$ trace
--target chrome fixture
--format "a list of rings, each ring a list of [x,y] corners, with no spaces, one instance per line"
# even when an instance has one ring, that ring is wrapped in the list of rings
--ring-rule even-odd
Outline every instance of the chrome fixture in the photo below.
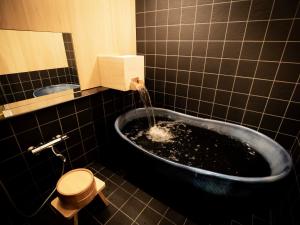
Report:
[[[28,151],[30,151],[34,154],[38,153],[43,150],[46,149],[51,148],[53,152],[53,146],[58,143],[69,138],[68,137],[67,135],[56,135],[56,136],[52,138],[52,140],[47,143],[41,145],[37,147],[31,146],[28,148]]]

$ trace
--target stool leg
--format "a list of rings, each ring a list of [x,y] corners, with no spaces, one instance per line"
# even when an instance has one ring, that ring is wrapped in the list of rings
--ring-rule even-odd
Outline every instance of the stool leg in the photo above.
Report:
[[[78,225],[78,215],[77,212],[74,216],[74,225]]]
[[[106,206],[110,205],[109,204],[108,200],[106,198],[101,191],[98,193],[98,194],[101,199]]]

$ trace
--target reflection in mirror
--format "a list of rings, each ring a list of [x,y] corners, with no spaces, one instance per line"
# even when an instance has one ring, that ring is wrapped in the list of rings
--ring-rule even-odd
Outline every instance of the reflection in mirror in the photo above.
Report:
[[[2,105],[10,103],[27,99],[34,98],[34,94],[40,96],[45,94],[54,93],[66,90],[71,88],[75,88],[79,89],[79,83],[72,40],[72,35],[69,33],[63,33],[62,35],[64,50],[64,56],[68,60],[64,67],[58,66],[60,67],[50,66],[42,69],[34,70],[23,70],[17,69],[18,72],[8,73],[3,74],[3,72],[0,73],[0,104]],[[22,51],[18,57],[25,57]],[[0,54],[1,61],[2,61],[4,53]],[[18,46],[16,43],[12,48],[17,48]],[[39,61],[39,56],[33,56],[37,58],[36,61]],[[47,46],[50,48],[54,48],[57,46]],[[33,33],[46,33],[44,32],[30,32]],[[27,32],[25,31],[16,31],[19,32]],[[49,56],[49,60],[51,59]],[[38,99],[39,97],[35,97]]]

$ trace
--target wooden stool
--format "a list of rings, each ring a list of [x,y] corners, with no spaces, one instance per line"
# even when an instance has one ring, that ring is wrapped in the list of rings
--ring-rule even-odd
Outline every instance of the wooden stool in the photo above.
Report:
[[[74,225],[78,225],[78,213],[82,208],[88,204],[98,195],[107,207],[109,203],[101,191],[105,188],[105,183],[101,180],[94,176],[90,170],[81,168],[79,169],[71,170],[62,176],[57,183],[57,187],[56,188],[58,195],[51,203],[52,206],[66,218],[70,219],[74,217]]]

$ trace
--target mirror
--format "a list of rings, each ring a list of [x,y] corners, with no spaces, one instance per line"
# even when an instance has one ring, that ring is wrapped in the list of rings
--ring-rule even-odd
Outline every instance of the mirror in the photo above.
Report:
[[[10,117],[32,111],[71,100],[75,98],[92,94],[96,92],[104,90],[103,88],[95,88],[91,90],[80,91],[80,88],[71,33],[40,32],[32,31],[0,30],[0,119]]]
[[[0,30],[0,104],[4,105],[15,102],[34,98],[75,88],[80,89],[77,72],[71,33],[37,32],[31,31]]]

